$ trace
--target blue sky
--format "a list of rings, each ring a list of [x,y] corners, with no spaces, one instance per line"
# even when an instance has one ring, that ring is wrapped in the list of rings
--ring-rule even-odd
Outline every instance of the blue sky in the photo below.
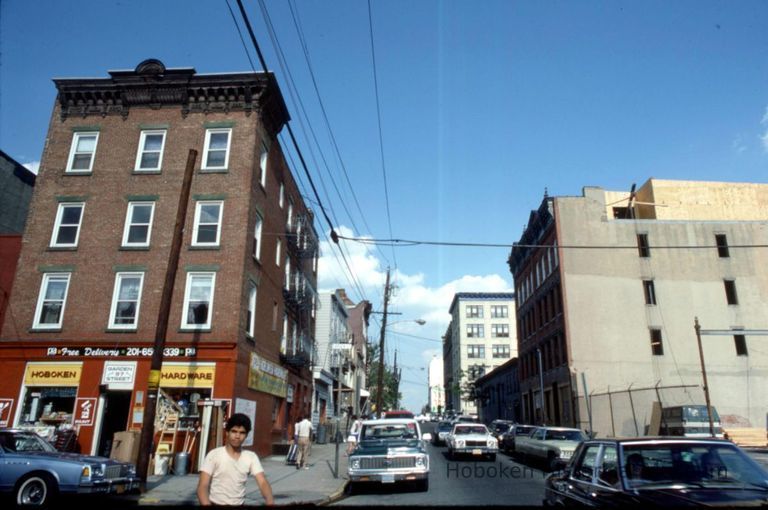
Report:
[[[649,178],[766,182],[768,163],[768,3],[760,1],[578,1],[453,1],[371,0],[392,234],[393,238],[511,244],[518,240],[531,209],[538,207],[546,187],[551,195],[579,195],[586,184],[622,191]],[[132,69],[145,58],[159,58],[169,67],[194,67],[201,73],[244,71],[251,68],[225,1],[41,1],[3,0],[0,4],[0,148],[20,162],[32,165],[40,159],[55,94],[51,77],[106,76],[109,69]],[[352,235],[390,238],[384,195],[367,1],[268,0],[264,2],[325,160],[298,120],[304,116],[289,95],[290,80],[279,64],[257,0],[244,1],[270,69],[276,73],[293,118],[293,126],[316,181],[331,192],[322,199],[334,212],[334,223]],[[388,358],[396,347],[403,372],[404,405],[417,411],[426,399],[426,367],[448,323],[447,310],[454,291],[510,290],[512,282],[506,262],[508,249],[430,247],[370,248],[349,242],[345,246],[363,293],[380,310],[386,266],[396,267],[397,292],[392,309],[403,313],[397,320],[426,318],[425,326],[406,321],[392,326]],[[289,6],[300,21],[315,77],[346,171],[364,215],[360,215],[325,126]],[[355,299],[361,294],[338,267],[335,251],[326,245],[319,283],[324,290],[344,286]],[[341,198],[333,190],[331,176],[341,190]],[[397,336],[398,330],[425,338]],[[259,63],[247,42],[258,71]]]

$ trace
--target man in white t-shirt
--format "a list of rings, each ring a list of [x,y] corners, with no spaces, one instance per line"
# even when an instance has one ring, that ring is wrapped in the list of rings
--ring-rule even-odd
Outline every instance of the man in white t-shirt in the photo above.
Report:
[[[309,455],[312,426],[311,422],[305,417],[301,417],[300,421],[295,426],[295,435],[298,447],[297,461],[296,468],[299,469],[309,469],[307,464]]]
[[[244,414],[236,413],[229,418],[225,426],[226,434],[226,445],[210,451],[206,456],[200,470],[200,476],[197,491],[197,495],[201,505],[243,505],[245,500],[246,486],[249,475],[253,475],[265,501],[266,505],[274,505],[274,501],[271,487],[266,478],[258,456],[254,452],[242,449],[242,445],[251,429],[250,419]]]

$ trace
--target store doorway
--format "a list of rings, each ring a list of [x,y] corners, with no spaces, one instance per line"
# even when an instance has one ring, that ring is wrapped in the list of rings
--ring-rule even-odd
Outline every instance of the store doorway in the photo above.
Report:
[[[132,392],[128,391],[109,391],[103,394],[104,400],[104,404],[99,442],[96,454],[108,458],[111,452],[114,433],[126,430],[130,408]]]

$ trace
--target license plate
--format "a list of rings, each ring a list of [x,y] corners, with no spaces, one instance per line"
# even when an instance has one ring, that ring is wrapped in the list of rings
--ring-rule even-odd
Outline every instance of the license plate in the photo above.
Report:
[[[127,487],[124,485],[120,485],[116,486],[116,494],[121,494],[125,492],[126,492]]]
[[[472,452],[473,455],[482,455],[482,450],[480,449],[473,449]]]
[[[381,482],[384,483],[394,483],[395,481],[395,475],[393,474],[382,474]]]

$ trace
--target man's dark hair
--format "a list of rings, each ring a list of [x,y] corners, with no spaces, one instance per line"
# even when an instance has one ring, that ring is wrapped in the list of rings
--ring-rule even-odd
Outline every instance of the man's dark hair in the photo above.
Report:
[[[250,418],[246,415],[241,413],[235,413],[228,419],[226,423],[225,430],[229,431],[236,426],[240,426],[244,427],[247,433],[251,431],[251,422]]]

